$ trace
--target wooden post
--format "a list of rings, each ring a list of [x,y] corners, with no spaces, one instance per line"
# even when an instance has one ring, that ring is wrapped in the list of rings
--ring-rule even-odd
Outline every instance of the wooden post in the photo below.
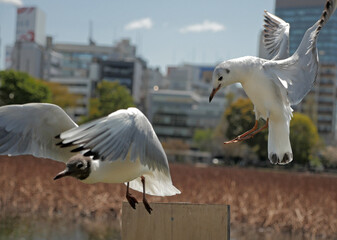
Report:
[[[142,203],[139,203],[136,210],[132,209],[130,205],[126,202],[123,202],[122,213],[122,240],[186,240],[190,239],[197,240],[209,240],[213,239],[222,240],[230,240],[230,206],[228,205],[193,204],[185,203],[152,203],[150,204],[153,210],[151,215],[146,211]]]

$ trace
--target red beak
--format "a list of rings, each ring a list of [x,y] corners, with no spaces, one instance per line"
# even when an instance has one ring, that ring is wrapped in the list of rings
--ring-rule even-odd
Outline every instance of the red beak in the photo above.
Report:
[[[214,96],[219,89],[220,89],[221,85],[219,84],[217,88],[213,88],[213,89],[209,97],[209,102],[211,102]]]

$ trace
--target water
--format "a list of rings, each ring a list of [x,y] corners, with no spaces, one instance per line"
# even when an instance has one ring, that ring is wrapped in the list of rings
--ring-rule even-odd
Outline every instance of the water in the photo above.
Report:
[[[80,220],[83,222],[77,223],[72,222],[62,219],[55,220],[45,219],[38,219],[6,218],[4,219],[0,219],[0,240],[62,240],[66,239],[73,240],[121,240],[120,225],[118,221],[96,223],[91,221]],[[231,227],[231,240],[298,240],[307,239],[301,234],[281,233],[273,231],[272,229],[258,229],[243,227],[239,225]]]
[[[36,220],[13,218],[0,219],[0,240],[62,240],[66,239],[79,240],[103,240],[107,239],[116,240],[120,240],[120,230],[117,222],[98,224],[91,222],[74,223],[63,220],[47,220],[49,219],[41,220],[42,219]]]

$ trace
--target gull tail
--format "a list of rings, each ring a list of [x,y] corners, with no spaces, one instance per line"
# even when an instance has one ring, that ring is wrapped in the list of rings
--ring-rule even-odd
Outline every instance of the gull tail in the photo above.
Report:
[[[169,173],[165,173],[161,171],[157,170],[153,171],[143,175],[145,178],[145,186],[146,194],[158,196],[171,196],[182,193],[172,184],[172,181]],[[129,182],[129,186],[130,188],[135,190],[141,192],[143,191],[143,187],[142,185],[141,178],[139,177]]]
[[[269,122],[268,148],[268,158],[272,164],[278,164],[282,165],[287,164],[293,160],[293,156],[290,141],[289,135],[290,131],[289,129],[290,123],[290,119],[278,119],[274,120],[270,119]]]

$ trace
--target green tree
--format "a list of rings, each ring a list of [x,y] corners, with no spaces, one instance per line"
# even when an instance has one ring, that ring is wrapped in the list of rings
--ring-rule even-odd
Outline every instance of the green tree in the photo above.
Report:
[[[227,123],[227,127],[225,131],[225,135],[226,135],[228,139],[232,139],[245,132],[253,127],[255,123],[255,115],[253,111],[254,106],[249,99],[245,98],[240,98],[231,104],[226,110],[224,114],[224,119]],[[244,141],[252,148],[252,150],[256,153],[260,159],[266,159],[268,155],[267,150],[267,146],[268,132],[265,130],[255,135],[252,139]],[[261,119],[258,127],[262,126],[262,121],[264,125],[264,123]]]
[[[83,119],[83,122],[99,118],[107,115],[117,110],[126,108],[134,106],[132,97],[127,88],[123,86],[116,82],[101,81],[97,86],[97,97],[90,100],[89,116]]]
[[[211,151],[212,149],[212,145],[214,137],[213,134],[213,130],[211,129],[196,129],[194,132],[193,138],[193,142],[195,146],[196,147],[203,151]]]
[[[53,82],[48,82],[46,81],[42,83],[49,88],[51,92],[51,103],[55,104],[61,107],[61,108],[74,107],[77,105],[77,102],[79,98],[79,95],[74,94],[70,93],[67,87],[59,83]]]
[[[290,123],[290,139],[293,151],[294,161],[300,164],[306,165],[312,161],[317,160],[314,157],[314,153],[320,143],[320,140],[317,129],[310,118],[306,115],[299,113],[295,113]]]
[[[47,87],[40,81],[30,76],[29,74],[12,70],[8,70],[4,71],[0,71],[0,101],[1,105],[16,104],[20,104],[32,102],[51,102],[51,92],[48,87]]]
[[[316,128],[311,119],[306,115],[299,113],[294,113],[293,117],[290,123],[290,139],[295,162],[301,164],[307,164],[311,161],[318,160],[314,158],[314,154],[321,142]],[[253,111],[253,105],[249,99],[243,99],[241,98],[231,104],[224,113],[225,115],[224,119],[227,121],[227,127],[225,131],[226,136],[231,139],[250,129],[254,125],[255,119],[255,115]],[[268,158],[267,150],[268,131],[264,130],[256,135],[251,139],[245,141],[259,157],[262,161]]]

